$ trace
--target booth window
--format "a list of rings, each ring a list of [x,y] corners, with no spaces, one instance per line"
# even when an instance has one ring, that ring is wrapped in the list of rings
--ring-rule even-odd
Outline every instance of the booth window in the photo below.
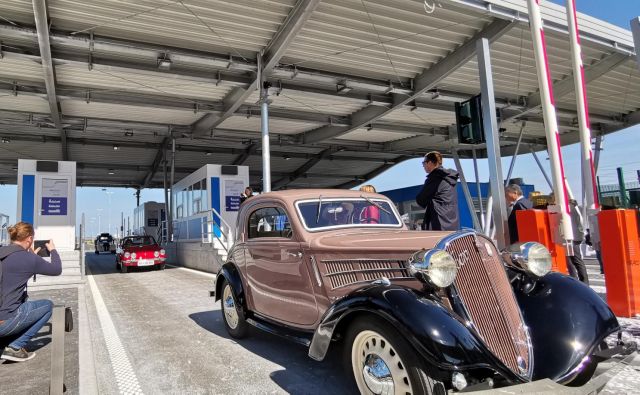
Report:
[[[248,239],[271,237],[284,238],[292,238],[292,231],[290,222],[286,213],[283,208],[270,207],[268,208],[262,208],[255,211],[249,216],[248,231]]]

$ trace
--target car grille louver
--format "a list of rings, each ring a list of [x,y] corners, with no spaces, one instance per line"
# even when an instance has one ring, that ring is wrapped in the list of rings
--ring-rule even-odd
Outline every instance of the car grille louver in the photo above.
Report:
[[[379,259],[342,259],[340,260],[322,260],[321,262],[324,267],[325,278],[328,278],[332,289],[338,288],[354,284],[360,282],[374,281],[383,277],[390,278],[411,278],[405,266],[405,261],[401,260]]]
[[[492,353],[510,369],[519,376],[529,378],[531,374],[530,343],[529,336],[499,253],[492,242],[472,234],[455,239],[448,245],[447,250],[458,262],[460,266],[453,287],[461,299],[466,317]]]

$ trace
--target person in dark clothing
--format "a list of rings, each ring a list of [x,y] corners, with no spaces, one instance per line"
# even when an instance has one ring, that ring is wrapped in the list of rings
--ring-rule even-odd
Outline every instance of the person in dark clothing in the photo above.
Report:
[[[459,230],[459,223],[456,188],[458,177],[458,172],[450,169],[444,169],[442,166],[442,156],[439,152],[433,151],[426,154],[423,161],[423,168],[428,175],[423,187],[416,197],[416,201],[421,207],[425,208],[424,220],[422,226],[422,230]]]
[[[249,186],[247,187],[246,187],[244,191],[240,196],[240,203],[242,203],[248,199],[249,198],[253,196],[253,191],[251,187]]]
[[[516,184],[510,184],[505,189],[505,194],[506,200],[509,205],[509,210],[508,223],[510,243],[513,244],[518,242],[519,238],[516,219],[516,212],[519,210],[525,210],[532,209],[533,206],[531,201],[523,197],[522,189]]]
[[[567,264],[569,273],[572,277],[576,278],[587,285],[589,285],[588,273],[582,257],[581,248],[580,250],[581,245],[584,240],[584,231],[583,220],[576,200],[570,199],[569,203],[572,226],[574,252],[573,256],[567,256]]]
[[[34,357],[35,353],[26,351],[25,347],[29,341],[51,317],[53,304],[50,300],[43,300],[27,301],[28,297],[26,289],[28,280],[36,274],[56,276],[61,274],[62,268],[60,257],[52,240],[47,243],[46,248],[50,251],[51,263],[36,254],[40,249],[33,251],[34,230],[31,224],[20,222],[8,229],[11,241],[10,245],[0,248],[0,268],[1,272],[0,295],[0,338],[6,338],[9,343],[2,353],[0,359],[19,362],[28,360]]]

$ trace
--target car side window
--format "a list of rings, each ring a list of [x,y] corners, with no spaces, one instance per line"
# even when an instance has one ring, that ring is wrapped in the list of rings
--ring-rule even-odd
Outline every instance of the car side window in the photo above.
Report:
[[[248,239],[274,237],[292,238],[292,231],[288,216],[284,209],[275,207],[259,208],[251,214],[248,221]]]

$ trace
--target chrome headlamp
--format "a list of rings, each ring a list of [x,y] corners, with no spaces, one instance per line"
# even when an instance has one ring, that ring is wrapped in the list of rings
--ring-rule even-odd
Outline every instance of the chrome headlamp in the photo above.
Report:
[[[552,269],[552,261],[550,251],[543,245],[536,242],[528,242],[513,246],[518,250],[516,251],[512,251],[511,255],[513,260],[521,265],[527,271],[537,277],[541,277],[547,274]]]
[[[411,259],[409,269],[413,275],[422,274],[434,285],[441,288],[447,287],[453,283],[457,275],[458,267],[456,260],[446,251],[439,249],[434,249],[427,251],[420,251],[414,254]]]

